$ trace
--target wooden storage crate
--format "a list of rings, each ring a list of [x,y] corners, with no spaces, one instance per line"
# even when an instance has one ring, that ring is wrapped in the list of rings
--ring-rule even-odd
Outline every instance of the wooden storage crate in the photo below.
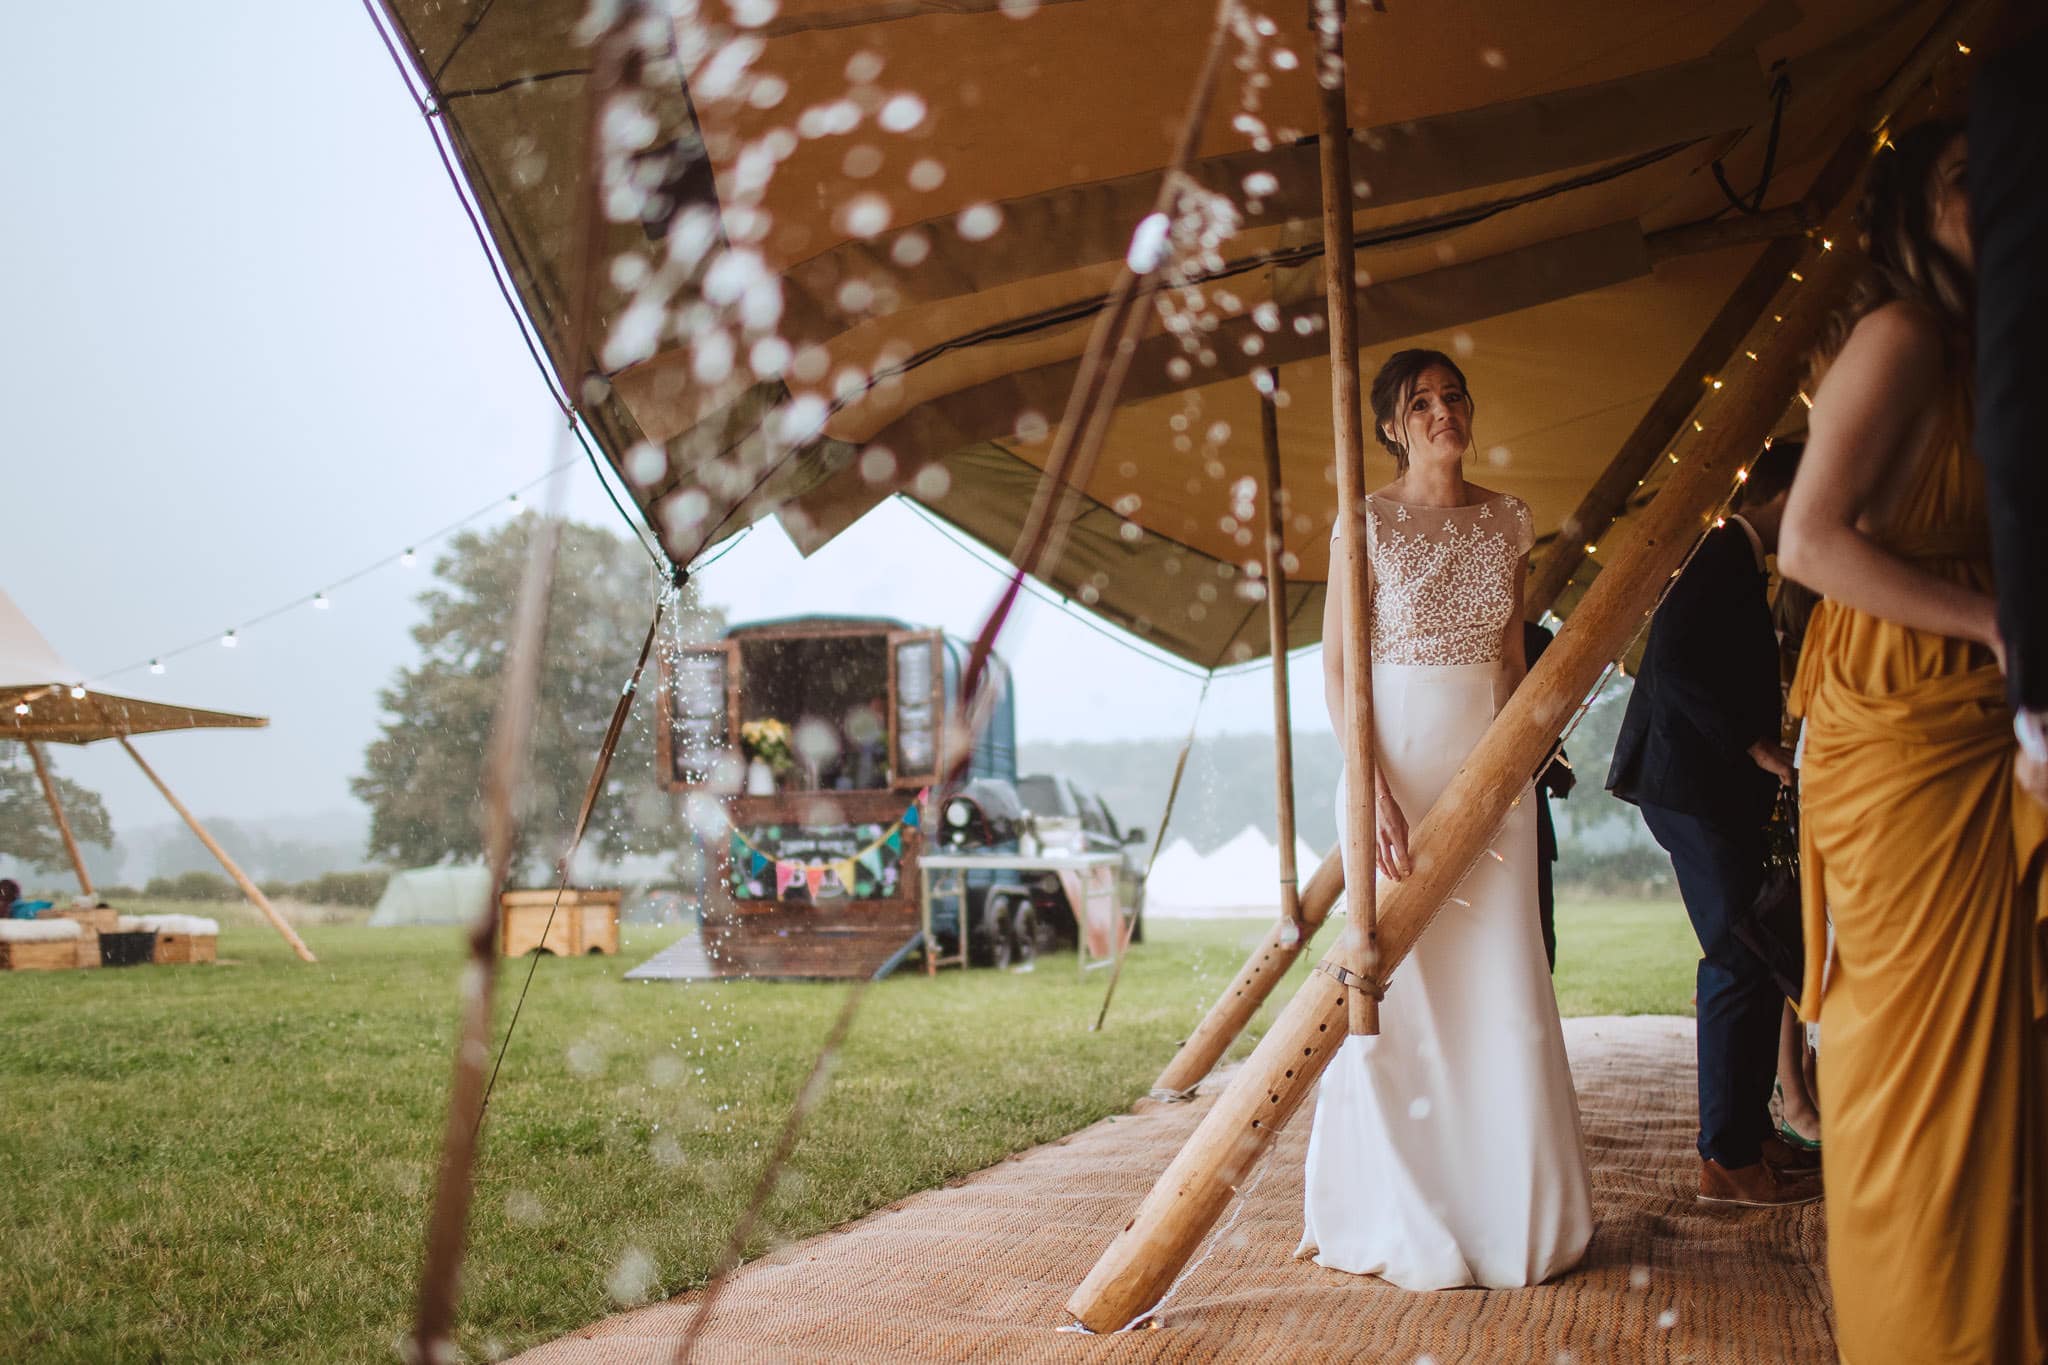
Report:
[[[98,930],[88,926],[74,942],[76,946],[76,958],[74,965],[79,968],[97,968],[101,966],[100,936]]]
[[[508,891],[501,895],[503,952],[508,956],[522,956],[539,948],[559,956],[618,952],[620,907],[623,893],[615,889],[568,889],[561,892],[558,908],[555,890],[550,890]]]
[[[152,962],[156,965],[216,962],[217,957],[217,936],[159,932],[156,937]]]
[[[0,940],[0,970],[67,970],[79,966],[80,939],[63,939],[20,941]]]
[[[115,932],[118,926],[119,912],[110,907],[93,907],[46,911],[42,918],[61,918],[78,922],[87,935]]]

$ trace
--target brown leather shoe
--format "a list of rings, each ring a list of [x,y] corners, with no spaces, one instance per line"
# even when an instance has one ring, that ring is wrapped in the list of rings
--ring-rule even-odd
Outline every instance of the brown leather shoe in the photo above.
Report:
[[[1822,1168],[1822,1154],[1818,1151],[1802,1150],[1774,1135],[1764,1137],[1761,1146],[1761,1158],[1764,1163],[1782,1174],[1795,1178],[1807,1176],[1819,1179]]]
[[[1813,1177],[1797,1177],[1775,1171],[1765,1160],[1731,1170],[1710,1159],[1702,1159],[1698,1200],[1702,1202],[1764,1208],[1788,1207],[1810,1203],[1823,1197],[1820,1182]]]

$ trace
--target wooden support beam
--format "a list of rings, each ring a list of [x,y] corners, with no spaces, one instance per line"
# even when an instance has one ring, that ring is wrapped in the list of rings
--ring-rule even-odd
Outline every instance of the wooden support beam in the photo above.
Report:
[[[207,849],[212,853],[250,901],[258,908],[302,960],[310,963],[318,960],[292,928],[275,909],[261,891],[170,789],[136,750],[128,737],[118,736],[118,741]]]
[[[39,744],[34,740],[25,741],[47,801],[74,869],[82,892],[88,896],[94,895],[94,889],[80,849],[63,808]]]
[[[1482,852],[1599,672],[1641,626],[1712,516],[1734,488],[1737,471],[1761,443],[1794,396],[1807,354],[1857,265],[1846,251],[1820,252],[1783,306],[1783,319],[1758,346],[1760,361],[1739,374],[1716,406],[1714,422],[1630,531],[1614,558],[1411,837],[1415,871],[1387,891],[1380,928],[1385,963],[1397,965]],[[1153,1309],[1284,1124],[1308,1095],[1345,1036],[1346,992],[1318,973],[1296,995],[1227,1090],[1068,1303],[1069,1311],[1092,1331],[1112,1331],[1131,1325]],[[1324,960],[1355,969],[1346,940]]]
[[[1807,203],[1801,202],[1757,215],[1716,219],[1684,225],[1650,234],[1645,239],[1645,246],[1653,265],[1684,256],[1735,246],[1803,237],[1816,226]]]
[[[1274,391],[1278,383],[1277,371],[1268,369],[1260,389],[1260,427],[1267,485],[1267,523],[1265,572],[1275,725],[1276,796],[1281,916],[1295,931],[1296,941],[1306,936],[1301,914],[1295,852],[1296,834],[1287,635],[1284,483],[1281,470]]]
[[[1372,867],[1375,842],[1371,619],[1366,546],[1364,460],[1358,367],[1357,322],[1346,70],[1343,44],[1345,0],[1312,0],[1311,19],[1316,35],[1325,274],[1338,500],[1340,574],[1331,575],[1343,593],[1342,667],[1345,704],[1342,744],[1347,786],[1339,844],[1354,866]],[[1362,1035],[1378,1034],[1378,982],[1381,977],[1374,881],[1368,878],[1349,894],[1346,936],[1348,962],[1367,985],[1348,987],[1350,1032]]]
[[[1562,526],[1546,553],[1533,565],[1524,598],[1526,619],[1537,620],[1550,609],[1587,556],[1586,546],[1596,542],[1626,509],[1629,499],[1684,426],[1710,380],[1722,370],[1768,306],[1808,243],[1802,238],[1772,240],[1723,305],[1610,462]]]

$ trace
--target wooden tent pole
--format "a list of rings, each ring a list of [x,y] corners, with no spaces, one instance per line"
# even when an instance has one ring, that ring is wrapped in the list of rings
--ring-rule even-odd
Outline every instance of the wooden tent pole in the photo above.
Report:
[[[141,756],[127,736],[117,736],[118,741],[207,849],[211,852],[253,905],[260,910],[302,960],[311,963],[317,960],[305,943],[275,909],[260,890]]]
[[[31,740],[25,742],[44,793],[73,866],[82,892],[89,897],[95,894],[90,876],[38,743]]]
[[[1277,369],[1266,369],[1266,384],[1260,388],[1260,426],[1267,484],[1267,526],[1265,567],[1275,726],[1276,796],[1281,916],[1300,940],[1308,931],[1302,920],[1295,851],[1296,831],[1287,638],[1287,576],[1283,562],[1285,539],[1284,485],[1281,470],[1274,391],[1278,383]]]
[[[1340,840],[1354,867],[1372,867],[1375,842],[1371,619],[1363,521],[1365,493],[1357,349],[1356,300],[1346,72],[1343,43],[1344,0],[1313,0],[1312,17],[1318,48],[1319,129],[1325,272],[1337,479],[1343,629],[1342,662],[1345,705],[1343,744],[1346,791]],[[1347,896],[1346,960],[1357,977],[1348,983],[1350,1033],[1368,1036],[1379,1032],[1378,999],[1382,974],[1373,879],[1366,879]]]
[[[1714,423],[1628,532],[1616,554],[1413,835],[1414,874],[1388,889],[1380,928],[1386,962],[1397,964],[1486,847],[1601,669],[1635,634],[1734,482],[1738,470],[1768,434],[1795,394],[1806,354],[1855,268],[1847,252],[1819,252],[1754,364],[1741,374],[1717,405]],[[1097,1332],[1123,1329],[1154,1308],[1272,1140],[1310,1091],[1345,1035],[1346,994],[1318,969],[1266,1034],[1242,1071],[1159,1179],[1137,1213],[1067,1303],[1070,1313]],[[1348,967],[1348,943],[1341,943],[1324,964]]]

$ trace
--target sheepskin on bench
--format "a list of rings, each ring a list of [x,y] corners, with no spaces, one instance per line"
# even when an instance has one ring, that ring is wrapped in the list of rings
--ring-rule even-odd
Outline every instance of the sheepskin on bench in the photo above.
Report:
[[[190,936],[218,936],[219,930],[218,922],[212,918],[174,914],[164,915],[120,916],[116,924],[119,932],[150,932],[162,934],[180,934]]]
[[[63,919],[29,920],[0,919],[0,941],[13,942],[37,942],[76,939],[82,936],[83,928],[75,921]]]

